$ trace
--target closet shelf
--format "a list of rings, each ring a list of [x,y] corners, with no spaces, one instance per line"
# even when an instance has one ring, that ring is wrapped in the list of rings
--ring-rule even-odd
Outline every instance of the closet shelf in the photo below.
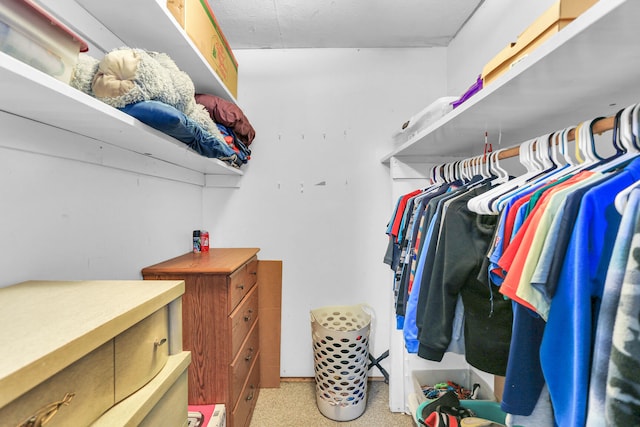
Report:
[[[100,0],[77,0],[77,2],[129,47],[166,53],[175,61],[179,68],[187,73],[193,81],[197,92],[212,94],[235,103],[237,101],[199,51],[196,46],[166,7],[166,0],[112,0],[108,1]],[[142,24],[140,19],[144,19],[148,25]]]
[[[483,153],[485,130],[494,149],[518,144],[532,138],[552,132],[604,114],[613,114],[621,108],[640,101],[640,27],[636,22],[640,12],[640,2],[633,0],[601,0],[516,65],[462,105],[419,133],[416,137],[395,149],[380,160],[387,164],[394,156],[408,162],[421,156],[472,156]]]
[[[203,174],[199,184],[204,185],[208,175],[242,175],[242,171],[232,167],[217,159],[203,157],[189,148],[184,144],[146,125],[134,118],[36,69],[0,52],[0,110],[18,116],[106,143],[147,158],[151,158]],[[135,164],[121,167],[138,173]]]

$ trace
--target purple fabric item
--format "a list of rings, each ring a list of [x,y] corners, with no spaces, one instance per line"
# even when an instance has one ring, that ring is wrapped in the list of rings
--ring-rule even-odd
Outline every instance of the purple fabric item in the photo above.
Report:
[[[478,76],[477,80],[459,99],[451,103],[454,109],[456,108],[466,101],[483,88],[483,81],[481,77],[482,76]]]

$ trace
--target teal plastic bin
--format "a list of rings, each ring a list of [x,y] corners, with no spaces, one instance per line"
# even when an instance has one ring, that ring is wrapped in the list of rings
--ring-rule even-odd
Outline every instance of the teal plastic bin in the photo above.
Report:
[[[469,409],[475,413],[477,417],[493,421],[501,424],[505,424],[506,413],[502,411],[498,402],[492,401],[466,400],[462,400],[460,403],[462,407]]]
[[[502,411],[498,402],[485,400],[461,400],[460,405],[465,408],[472,410],[476,415],[477,417],[493,421],[501,424],[505,424],[506,413]],[[424,422],[422,415],[425,406],[432,402],[432,400],[428,400],[420,404],[416,411],[416,418]]]

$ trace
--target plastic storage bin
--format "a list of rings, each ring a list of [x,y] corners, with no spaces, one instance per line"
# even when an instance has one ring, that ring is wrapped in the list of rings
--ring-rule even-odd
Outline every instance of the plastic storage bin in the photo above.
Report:
[[[419,112],[410,117],[402,126],[401,130],[395,133],[392,138],[395,145],[400,145],[416,137],[418,133],[424,130],[453,110],[452,102],[456,101],[459,97],[443,97],[436,100]]]
[[[480,384],[480,389],[478,395],[478,400],[496,401],[495,397],[493,393],[493,389],[472,369],[444,369],[440,370],[418,370],[412,372],[412,380],[415,393],[419,404],[430,400],[426,398],[423,392],[422,387],[426,385],[433,385],[448,381],[452,381],[469,390],[472,388],[473,384]]]
[[[483,400],[460,400],[460,405],[464,408],[470,409],[479,418],[489,420],[503,425],[505,424],[506,414],[502,411],[499,402]],[[417,419],[424,421],[422,414],[424,407],[429,403],[428,401],[423,403],[417,408],[416,415]]]
[[[366,405],[367,379],[369,348],[369,337],[371,317],[361,305],[353,306],[330,306],[311,310],[311,321],[315,369],[316,391],[316,402],[321,413],[328,418],[338,421],[348,421],[359,417],[364,412]]]
[[[79,54],[88,50],[87,44],[76,35],[41,8],[30,0],[1,0],[0,5],[0,51],[5,53],[40,70],[65,83],[69,83],[74,68],[77,63]]]

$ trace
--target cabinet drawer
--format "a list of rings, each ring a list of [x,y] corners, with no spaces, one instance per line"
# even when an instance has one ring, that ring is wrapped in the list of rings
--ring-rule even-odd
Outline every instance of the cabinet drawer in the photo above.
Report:
[[[187,371],[191,358],[190,352],[182,352],[168,357],[166,365],[152,380],[141,389],[117,404],[99,418],[91,427],[125,427],[156,426],[179,427],[187,424],[187,392],[188,386]],[[163,413],[165,418],[160,417]],[[158,422],[158,418],[163,420]]]
[[[60,406],[57,412],[46,425],[50,427],[77,425],[88,425],[114,404],[113,396],[114,390],[114,365],[113,355],[114,347],[113,340],[110,341],[98,348],[37,386],[9,404],[0,409],[0,426],[13,427],[18,426],[31,417],[39,413],[48,405],[61,401],[67,393],[74,393],[67,405]]]
[[[231,360],[233,360],[245,339],[249,331],[258,318],[258,287],[254,287],[243,301],[230,316],[231,328]]]
[[[139,425],[138,427],[174,426],[179,427],[185,425],[187,421],[188,403],[187,404],[188,385],[187,372],[185,371],[176,381]]]
[[[164,366],[168,357],[168,310],[165,306],[122,333],[115,338],[115,399],[116,403],[138,390],[151,380]]]
[[[250,260],[246,263],[248,281],[250,284],[250,286],[254,286],[257,281],[258,267],[258,260],[255,256]]]
[[[232,273],[228,278],[229,306],[229,313],[231,313],[255,284],[257,280],[257,257],[253,257],[252,259]]]
[[[259,392],[260,371],[259,354],[255,360],[247,381],[234,408],[231,418],[231,427],[245,427],[249,425],[252,412],[257,400]]]
[[[231,390],[230,394],[232,403],[236,401],[247,378],[250,369],[259,352],[259,327],[258,322],[256,322],[247,339],[231,364]]]

